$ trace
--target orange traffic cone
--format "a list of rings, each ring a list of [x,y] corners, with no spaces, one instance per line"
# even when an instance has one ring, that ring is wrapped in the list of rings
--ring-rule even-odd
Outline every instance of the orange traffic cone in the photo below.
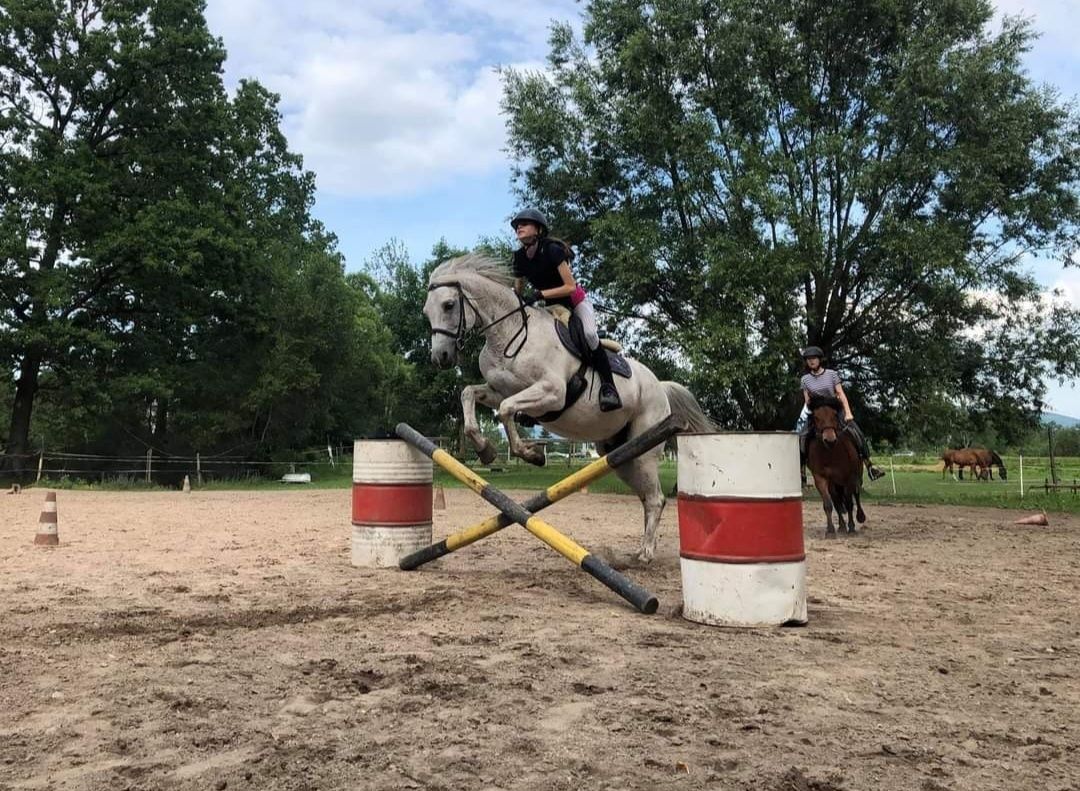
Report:
[[[1016,520],[1013,524],[1020,525],[1029,525],[1048,526],[1049,522],[1045,512],[1033,515]]]
[[[50,546],[55,546],[59,545],[56,497],[56,492],[47,492],[44,507],[40,514],[38,528],[34,541],[35,545]]]
[[[446,510],[446,503],[444,489],[442,486],[437,486],[434,498],[434,509],[439,510]]]

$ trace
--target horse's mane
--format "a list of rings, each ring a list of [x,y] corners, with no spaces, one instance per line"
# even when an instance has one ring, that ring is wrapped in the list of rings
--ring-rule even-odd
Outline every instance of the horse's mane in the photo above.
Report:
[[[463,275],[476,275],[510,288],[514,281],[514,276],[501,260],[479,253],[470,253],[465,255],[453,258],[442,263],[434,269],[429,278],[429,284],[445,280],[450,280]]]
[[[829,395],[812,395],[809,404],[809,409],[812,411],[822,407],[830,407],[838,411],[842,409],[841,403],[836,397]]]
[[[1000,466],[1004,466],[1003,462],[1000,456],[994,451],[990,449],[991,462]]]

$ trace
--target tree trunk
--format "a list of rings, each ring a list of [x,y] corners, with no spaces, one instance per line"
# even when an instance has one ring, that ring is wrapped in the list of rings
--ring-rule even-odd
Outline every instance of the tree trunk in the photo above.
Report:
[[[40,352],[28,352],[23,358],[20,365],[20,375],[17,383],[8,435],[7,455],[0,467],[7,471],[13,472],[19,477],[24,477],[33,466],[29,457],[30,451],[30,430],[32,410],[38,386],[38,380],[42,359]]]
[[[38,388],[39,373],[44,357],[43,349],[30,346],[19,364],[20,375],[16,388],[8,436],[7,457],[0,462],[0,470],[13,471],[18,478],[24,476],[31,466],[28,456],[30,451],[29,438],[32,411]],[[66,199],[58,198],[54,204],[46,235],[47,241],[39,265],[40,271],[52,271],[59,257],[67,211]],[[40,330],[47,322],[45,307],[36,304],[30,309],[27,324]]]
[[[156,401],[155,418],[152,436],[156,447],[160,450],[164,450],[164,446],[167,441],[169,410],[169,399],[159,399]]]

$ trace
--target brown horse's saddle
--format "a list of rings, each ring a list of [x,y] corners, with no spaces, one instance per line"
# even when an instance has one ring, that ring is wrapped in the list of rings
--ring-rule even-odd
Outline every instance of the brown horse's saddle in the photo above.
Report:
[[[578,359],[588,363],[587,344],[584,339],[580,321],[567,309],[559,304],[546,307],[556,320],[555,325],[558,337],[563,346]],[[602,348],[606,350],[613,374],[630,379],[632,370],[627,360],[621,355],[622,347],[617,341],[603,337],[600,342]]]

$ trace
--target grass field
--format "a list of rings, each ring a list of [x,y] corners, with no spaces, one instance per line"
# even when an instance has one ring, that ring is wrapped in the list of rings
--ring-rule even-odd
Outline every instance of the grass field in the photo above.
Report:
[[[996,507],[1080,513],[1080,493],[1065,491],[1047,493],[1039,488],[1050,475],[1047,459],[1024,459],[1024,495],[1021,499],[1019,458],[1006,456],[1007,480],[983,481],[942,479],[941,462],[929,457],[880,457],[877,462],[889,473],[883,480],[865,484],[865,500],[869,503],[876,501]],[[540,469],[518,462],[498,462],[490,467],[481,467],[473,459],[466,462],[494,486],[503,489],[543,489],[584,465],[586,461],[559,459]],[[312,476],[311,488],[347,488],[351,486],[351,458],[345,456],[334,466],[324,463],[304,467]],[[229,478],[205,482],[204,490],[284,489],[287,485],[277,482],[276,478]],[[87,484],[72,480],[45,481],[40,484],[60,488],[99,489],[107,490],[156,488],[137,481]],[[1057,459],[1058,478],[1063,482],[1080,481],[1080,456]],[[608,493],[630,493],[629,489],[612,474],[590,486],[593,491]],[[665,491],[670,491],[676,478],[675,461],[664,461],[660,469]],[[459,483],[443,471],[436,470],[436,483],[448,487],[461,487]],[[810,488],[805,495],[816,498],[816,492]]]

